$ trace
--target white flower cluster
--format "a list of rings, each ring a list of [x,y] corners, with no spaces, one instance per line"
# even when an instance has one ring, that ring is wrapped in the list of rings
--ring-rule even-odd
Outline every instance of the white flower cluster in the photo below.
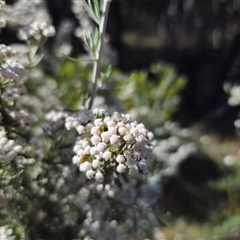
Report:
[[[13,49],[12,48],[12,47],[7,46],[4,44],[0,44],[0,57],[1,61],[5,59],[6,58],[11,57],[14,53]]]
[[[35,21],[44,19],[44,21],[49,21],[50,17],[47,11],[46,4],[44,0],[34,0],[30,1],[22,0],[18,0],[13,2],[11,3],[13,4],[6,4],[4,8],[4,14],[2,14],[2,18],[7,22],[9,26],[15,29],[17,29],[22,26],[30,24],[33,20],[34,19]]]
[[[14,104],[19,104],[21,101],[21,96],[22,96],[27,93],[27,92],[26,88],[24,84],[20,84],[16,87],[10,87],[6,88],[5,92],[1,95],[1,98],[10,105],[12,106]]]
[[[21,109],[21,110],[10,111],[9,114],[9,116],[13,118],[14,120],[18,121],[18,122],[21,126],[23,130],[28,130],[31,124],[32,124],[37,120],[36,116],[32,115],[31,115],[26,111]]]
[[[52,110],[46,114],[45,117],[48,121],[49,120],[53,122],[56,122],[62,119],[63,120],[64,120],[68,117],[69,117],[70,114],[69,113],[65,111],[56,110]]]
[[[27,26],[20,30],[19,34],[21,39],[27,41],[39,43],[42,39],[42,38],[46,38],[51,37],[55,35],[55,30],[53,26],[45,22],[35,22]]]
[[[76,154],[73,158],[73,163],[78,164],[81,172],[86,172],[86,176],[90,179],[94,178],[98,181],[103,181],[105,176],[112,172],[116,171],[120,173],[129,172],[138,172],[146,176],[148,175],[148,170],[144,160],[151,160],[153,157],[152,152],[153,146],[152,137],[153,139],[153,134],[147,130],[143,124],[139,124],[131,119],[129,115],[121,114],[116,112],[111,115],[103,109],[96,109],[94,110],[83,110],[78,117],[68,117],[65,122],[65,126],[68,130],[72,129],[76,129],[80,136],[78,138],[73,150]]]
[[[11,140],[7,138],[7,134],[4,128],[2,127],[0,127],[0,161],[10,162],[11,161],[15,158],[22,149],[22,146],[16,144],[14,140]]]
[[[12,48],[7,46],[3,44],[0,44],[0,79],[9,80],[15,81],[23,79],[25,72],[24,68],[22,65],[11,58],[14,54],[14,52]]]
[[[22,80],[24,78],[25,74],[25,70],[23,66],[19,63],[12,59],[8,58],[1,64],[1,68],[0,73],[2,77],[2,78],[6,79],[10,79],[15,81]]]
[[[14,59],[12,57],[14,56],[15,52],[12,48],[3,44],[0,44],[0,74],[3,79],[10,79],[16,81],[22,80],[24,78],[25,74],[25,70],[23,66]]]

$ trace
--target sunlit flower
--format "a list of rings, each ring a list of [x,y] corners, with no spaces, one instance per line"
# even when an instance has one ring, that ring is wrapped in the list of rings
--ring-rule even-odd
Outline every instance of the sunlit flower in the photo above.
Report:
[[[153,158],[152,152],[153,146],[152,140],[153,134],[148,131],[143,124],[139,124],[131,119],[129,115],[122,114],[116,112],[112,115],[102,109],[96,109],[94,110],[84,110],[80,112],[79,116],[71,116],[66,119],[65,123],[66,129],[76,129],[80,136],[79,137],[73,149],[76,154],[73,158],[73,163],[78,164],[81,171],[85,172],[87,177],[91,179],[94,178],[99,181],[103,181],[106,172],[111,173],[106,169],[111,169],[113,175],[114,171],[121,173],[128,172],[138,172],[147,177],[148,173],[147,167],[143,160],[149,161]],[[151,136],[151,139],[147,136]]]
[[[17,156],[22,149],[23,147],[17,144],[14,140],[10,139],[8,139],[7,134],[7,133],[3,127],[1,127],[0,130],[0,161],[10,162],[11,161]]]
[[[0,73],[1,74],[3,78],[15,80],[21,80],[24,76],[25,74],[25,70],[23,66],[19,63],[10,59],[6,59],[6,61],[2,64],[1,68]]]
[[[51,37],[55,35],[55,30],[53,26],[45,22],[33,22],[33,23],[28,26],[27,26],[20,30],[19,35],[21,39],[26,41],[33,42],[40,42],[43,37],[46,38]]]

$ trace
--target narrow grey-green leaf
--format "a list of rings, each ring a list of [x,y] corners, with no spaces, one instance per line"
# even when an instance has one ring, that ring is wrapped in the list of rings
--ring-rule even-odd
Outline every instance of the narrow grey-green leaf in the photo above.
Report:
[[[89,14],[94,21],[99,25],[100,25],[100,19],[95,13],[94,7],[92,5],[91,0],[88,1],[88,4],[86,0],[83,0],[83,5],[85,9]]]

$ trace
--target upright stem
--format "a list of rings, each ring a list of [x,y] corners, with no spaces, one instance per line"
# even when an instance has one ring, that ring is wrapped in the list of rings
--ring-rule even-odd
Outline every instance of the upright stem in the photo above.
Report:
[[[100,39],[99,43],[98,48],[95,55],[95,60],[93,68],[92,83],[91,95],[89,104],[88,108],[89,110],[92,109],[93,103],[98,90],[98,80],[100,69],[101,60],[102,50],[106,28],[108,16],[109,8],[111,0],[102,0],[100,1],[104,1],[100,25],[99,28],[100,35]]]

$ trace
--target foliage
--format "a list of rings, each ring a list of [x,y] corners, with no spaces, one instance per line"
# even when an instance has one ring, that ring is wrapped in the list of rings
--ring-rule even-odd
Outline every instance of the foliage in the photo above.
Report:
[[[183,76],[179,76],[176,71],[171,65],[163,63],[155,63],[150,66],[149,71],[135,71],[131,73],[129,78],[127,78],[128,83],[126,87],[127,87],[127,92],[124,88],[118,93],[122,102],[124,110],[129,111],[133,110],[140,111],[138,115],[145,123],[146,119],[144,109],[151,109],[152,114],[158,112],[159,116],[148,116],[148,118],[155,118],[155,124],[170,119],[175,112],[180,100],[179,92],[182,90],[186,83],[186,78]]]
[[[201,209],[210,202],[212,196],[204,184],[200,187],[181,178],[179,170],[184,161],[196,160],[200,144],[195,144],[190,129],[182,127],[171,120],[180,102],[180,94],[186,84],[186,77],[178,74],[174,67],[163,62],[154,63],[147,69],[135,70],[127,73],[110,66],[111,60],[107,54],[109,50],[108,42],[104,41],[109,1],[72,0],[75,15],[83,27],[76,30],[87,51],[87,55],[74,59],[61,51],[69,44],[57,30],[56,37],[52,38],[55,32],[43,1],[28,1],[28,8],[24,9],[24,0],[19,0],[11,5],[6,5],[0,0],[0,10],[3,14],[0,24],[2,29],[8,22],[10,29],[18,32],[19,37],[24,43],[17,46],[0,45],[0,206],[0,237],[8,239],[130,239],[163,239],[160,226],[165,214],[162,183],[166,176],[174,179],[173,184],[176,191],[177,181],[180,187],[179,193],[188,198],[185,203],[190,210]],[[225,194],[221,199],[228,210],[232,208],[232,212],[225,211],[219,215],[213,212],[209,220],[214,236],[228,236],[235,224],[239,224],[238,209],[239,167],[234,167],[235,173],[210,185]],[[182,199],[171,199],[167,202],[177,204]],[[17,19],[13,16],[16,11],[20,17]],[[44,24],[41,19],[47,19]],[[189,216],[184,211],[184,217]],[[223,224],[223,229],[217,225]]]
[[[84,61],[70,58],[59,53],[56,46],[49,51],[47,39],[55,34],[43,1],[29,3],[29,9],[19,8],[24,3],[20,0],[12,5],[6,5],[1,1],[0,9],[3,13],[2,28],[10,21],[6,12],[21,11],[22,23],[16,25],[14,17],[8,28],[15,28],[24,44],[12,47],[1,44],[0,51],[1,126],[0,131],[0,174],[1,238],[16,239],[95,239],[130,238],[137,239],[154,237],[154,232],[159,232],[159,221],[156,204],[161,196],[161,188],[157,172],[151,170],[149,179],[141,177],[148,175],[148,167],[145,161],[153,158],[152,147],[156,143],[151,132],[146,129],[143,123],[138,123],[135,119],[143,122],[143,114],[135,115],[133,120],[129,114],[122,113],[145,106],[149,114],[156,116],[155,121],[149,120],[147,124],[154,131],[156,123],[161,128],[165,119],[171,117],[179,101],[179,91],[183,88],[185,81],[183,77],[179,77],[173,67],[162,63],[153,65],[148,74],[155,74],[153,82],[146,72],[124,74],[117,70],[111,71],[109,64],[104,62],[104,43],[103,45],[109,1],[101,1],[101,7],[97,2],[83,1],[85,7],[97,24],[95,30],[84,9],[80,1],[76,1],[79,20],[83,22],[82,17],[88,21],[91,34],[86,32],[81,36],[91,58]],[[131,88],[134,94],[130,108],[126,104],[130,99],[120,99],[124,92]],[[46,65],[48,56],[54,69],[50,71]],[[47,22],[41,22],[41,16],[46,16]],[[51,39],[53,45],[60,39]],[[141,86],[149,88],[149,94]],[[94,109],[96,105],[100,105],[101,109]],[[40,16],[35,15],[38,7]],[[32,20],[26,19],[22,16],[29,16]],[[156,113],[157,106],[162,106]],[[119,104],[123,108],[119,112]],[[52,56],[46,55],[50,51]],[[145,103],[140,100],[142,96]],[[77,164],[78,168],[71,163]],[[110,110],[105,111],[103,107]]]

